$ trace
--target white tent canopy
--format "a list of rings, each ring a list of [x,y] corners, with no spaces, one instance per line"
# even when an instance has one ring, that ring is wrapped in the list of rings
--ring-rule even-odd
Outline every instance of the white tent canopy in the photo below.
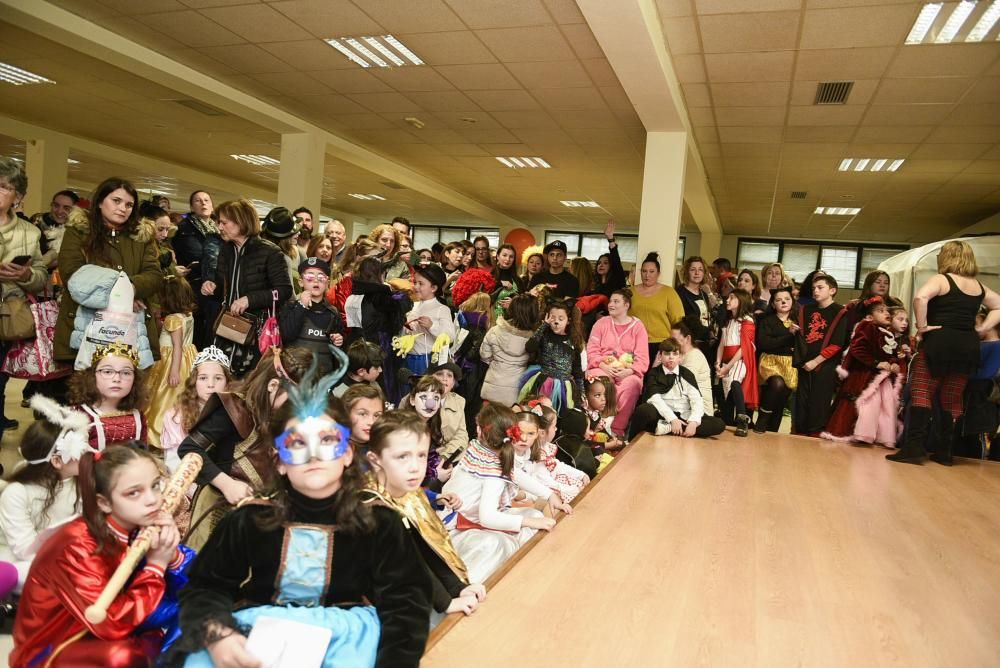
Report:
[[[909,311],[913,295],[918,288],[932,276],[937,273],[937,257],[939,249],[949,240],[942,240],[903,252],[881,263],[877,269],[888,272],[891,283],[891,295],[901,299]],[[970,244],[974,251],[979,268],[979,281],[1000,293],[1000,234],[987,236],[967,237],[959,239]]]

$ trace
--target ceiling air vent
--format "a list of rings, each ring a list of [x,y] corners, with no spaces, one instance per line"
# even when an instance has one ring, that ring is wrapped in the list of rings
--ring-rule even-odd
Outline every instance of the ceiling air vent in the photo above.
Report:
[[[397,189],[406,189],[406,187],[398,183],[390,181],[382,182],[380,183],[388,188]]]
[[[216,117],[226,115],[226,113],[214,107],[193,99],[175,99],[174,102],[204,115]]]
[[[793,199],[805,199],[807,195],[807,191],[792,191],[790,197]]]
[[[845,104],[853,87],[854,81],[836,81],[834,82],[822,82],[818,84],[816,96],[814,104],[818,105]]]

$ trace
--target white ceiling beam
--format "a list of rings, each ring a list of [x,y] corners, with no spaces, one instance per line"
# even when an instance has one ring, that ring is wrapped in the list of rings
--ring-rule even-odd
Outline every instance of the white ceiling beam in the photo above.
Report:
[[[688,135],[689,157],[687,162],[684,199],[701,234],[719,236],[722,232],[715,204],[683,99],[681,89],[668,52],[654,0],[575,0],[633,105],[647,132],[672,131],[686,131]]]
[[[3,20],[162,85],[279,133],[301,132],[315,134],[326,142],[327,153],[486,221],[499,225],[518,227],[520,222],[487,206],[463,193],[304,120],[292,114],[230,86],[44,0],[0,0]]]

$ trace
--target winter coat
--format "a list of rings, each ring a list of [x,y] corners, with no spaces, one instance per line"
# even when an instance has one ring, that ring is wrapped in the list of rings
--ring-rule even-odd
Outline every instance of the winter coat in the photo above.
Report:
[[[284,254],[272,243],[257,237],[251,237],[238,249],[232,241],[224,243],[219,253],[215,280],[216,286],[215,295],[221,298],[226,306],[242,297],[247,297],[249,304],[244,315],[261,319],[273,306],[273,291],[277,291],[277,304],[284,304],[292,295],[292,287]]]
[[[483,363],[489,365],[482,387],[481,396],[483,400],[496,401],[506,406],[516,403],[522,376],[528,365],[530,354],[526,352],[525,345],[533,332],[516,328],[501,316],[493,327],[488,330],[480,347],[480,358]]]
[[[222,246],[222,240],[218,233],[205,234],[199,225],[193,220],[194,214],[190,212],[182,219],[172,240],[172,244],[177,258],[177,264],[187,266],[194,262],[200,263],[193,267],[188,279],[197,294],[201,284],[205,280],[214,280],[217,270],[218,257]]]
[[[71,277],[66,286],[68,293],[77,304],[76,315],[73,321],[73,330],[70,336],[70,347],[76,350],[82,345],[86,331],[97,311],[108,307],[111,292],[120,275],[118,271],[104,267],[89,264],[83,266]],[[153,365],[154,358],[146,327],[145,309],[138,320],[137,341],[140,361],[139,368],[144,369]]]
[[[158,259],[153,224],[141,223],[131,235],[120,234],[109,240],[107,250],[103,257],[87,257],[84,244],[91,225],[87,212],[75,208],[67,222],[58,258],[58,265],[62,281],[68,285],[74,274],[86,265],[109,268],[116,272],[124,271],[132,282],[135,290],[135,298],[146,302],[148,306],[155,300],[162,286],[163,278]],[[78,309],[78,303],[69,290],[62,292],[54,339],[54,354],[56,359],[62,361],[75,361],[77,352],[70,344]],[[159,341],[159,324],[152,315],[152,308],[147,308],[143,317],[148,341]],[[159,347],[153,347],[152,353],[155,360],[159,357]]]
[[[405,320],[405,314],[412,308],[412,303],[405,295],[399,294],[394,296],[390,287],[382,283],[372,283],[353,278],[351,282],[352,295],[345,302],[345,310],[348,326],[352,329],[345,342],[345,347],[357,339],[362,338],[386,349],[392,337],[402,330]],[[360,324],[355,320],[357,307],[360,300]]]
[[[7,263],[20,256],[30,256],[31,274],[26,282],[4,281],[0,282],[0,289],[3,299],[12,297],[23,298],[26,293],[37,294],[45,288],[48,278],[48,274],[43,260],[39,242],[42,233],[32,224],[12,214],[14,222],[4,227],[0,232],[0,262]]]

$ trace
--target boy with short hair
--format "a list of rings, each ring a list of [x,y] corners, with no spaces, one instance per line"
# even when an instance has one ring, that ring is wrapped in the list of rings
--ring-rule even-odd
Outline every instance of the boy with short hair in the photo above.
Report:
[[[681,365],[681,348],[673,339],[665,339],[659,346],[660,365],[647,372],[647,379],[640,405],[633,414],[630,425],[630,439],[643,431],[661,435],[669,434],[686,437],[706,437],[718,435],[726,428],[722,419],[704,414],[704,403],[693,372]]]
[[[529,289],[541,285],[552,285],[552,295],[559,299],[575,300],[579,296],[580,288],[577,278],[564,268],[567,257],[567,246],[562,240],[556,240],[547,244],[543,249],[548,265],[547,269],[533,276],[529,284]]]
[[[379,346],[363,339],[358,339],[349,346],[347,351],[348,361],[348,370],[340,383],[332,390],[332,394],[337,397],[342,397],[351,386],[361,383],[377,385],[377,381],[382,372],[385,354]]]
[[[338,310],[325,299],[331,271],[329,263],[315,257],[304,260],[297,268],[303,285],[303,291],[284,305],[277,314],[282,343],[286,348],[297,347],[313,351],[317,357],[320,375],[325,375],[333,369],[333,356],[329,349],[330,343],[339,347],[343,345],[343,321]]]
[[[833,277],[825,274],[816,277],[813,282],[813,297],[817,303],[798,307],[799,340],[796,345],[795,364],[799,369],[795,408],[793,419],[793,433],[817,437],[824,429],[829,418],[838,380],[836,368],[841,352],[848,342],[844,307],[834,301],[839,286]]]

